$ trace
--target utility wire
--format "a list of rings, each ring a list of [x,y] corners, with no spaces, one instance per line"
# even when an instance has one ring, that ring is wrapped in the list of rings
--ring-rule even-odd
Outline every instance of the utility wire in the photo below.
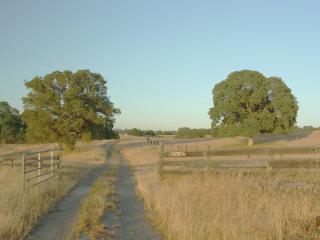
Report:
[[[1,52],[7,55],[12,55],[18,58],[24,57],[23,58],[36,64],[40,64],[40,65],[50,69],[55,68],[57,68],[57,64],[53,64],[55,63],[46,57],[40,56],[29,51],[21,50],[17,50],[19,49],[7,46],[6,47],[5,49],[0,49],[0,54]],[[146,91],[151,92],[156,95],[162,94],[161,93],[161,91],[150,86],[146,85],[142,86],[137,84],[125,81],[119,80],[114,81],[114,80],[107,78],[107,84],[110,84],[110,86],[121,89],[126,89],[132,91],[136,89],[137,91],[141,90],[142,94]],[[168,88],[165,88],[163,94],[166,94],[169,90]],[[175,97],[176,100],[182,100],[179,98]]]
[[[48,68],[52,68],[53,65],[57,65],[47,59],[39,56],[30,52],[25,52],[27,51],[19,50],[11,47],[7,47],[4,49],[0,50],[3,53],[9,55],[13,55],[18,58],[21,58],[28,59],[28,61],[32,61],[34,63],[39,64]]]

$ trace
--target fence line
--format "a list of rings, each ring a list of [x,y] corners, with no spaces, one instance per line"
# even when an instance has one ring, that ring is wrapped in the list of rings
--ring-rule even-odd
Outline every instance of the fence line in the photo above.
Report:
[[[22,179],[22,189],[23,191],[27,189],[38,185],[62,174],[62,148],[58,148],[60,149],[55,149],[47,150],[32,152],[24,153],[22,157],[21,169]]]
[[[176,172],[182,171],[178,168],[187,167],[192,169],[184,172],[192,172],[193,170],[210,169],[226,169],[230,168],[241,169],[260,169],[283,168],[312,168],[319,169],[320,165],[320,146],[312,147],[306,147],[258,148],[251,148],[215,149],[208,145],[201,145],[203,150],[199,150],[198,145],[190,144],[179,144],[166,146],[161,141],[160,149],[159,173]],[[312,154],[318,156],[308,159],[275,160],[274,157],[278,155],[282,157],[291,154],[304,154],[308,155]],[[227,160],[222,158],[227,156],[232,157],[238,157],[238,160],[232,159]],[[164,170],[165,167],[175,167],[180,170]],[[252,159],[251,156],[261,157],[259,159]],[[194,146],[192,152],[190,145]],[[241,160],[240,158],[246,158]],[[262,155],[264,158],[261,159]]]
[[[20,165],[22,155],[29,152],[23,151],[17,151],[17,152],[6,154],[0,154],[0,166],[7,163],[11,164],[11,167],[14,167],[14,162],[19,162]],[[46,152],[52,150],[50,149],[43,149],[45,150],[33,151],[36,152]]]
[[[7,163],[11,164],[12,169],[14,165],[14,161],[18,161],[20,159],[19,156],[20,155],[22,155],[22,153],[15,153],[13,154],[8,154],[0,156],[0,165],[3,164]]]
[[[231,148],[219,148],[215,149],[210,145],[201,145],[202,149],[199,148],[199,145],[191,144],[171,144],[164,148],[164,152],[166,153],[180,152],[182,157],[182,153],[184,153],[186,157],[203,156],[239,156],[248,155],[246,156],[255,155],[273,155],[280,154],[278,155],[295,154],[320,154],[320,146],[314,146],[292,147],[261,147],[257,148],[253,147]]]

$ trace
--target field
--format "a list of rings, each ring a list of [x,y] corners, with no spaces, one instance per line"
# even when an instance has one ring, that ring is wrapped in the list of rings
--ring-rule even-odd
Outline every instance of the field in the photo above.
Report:
[[[320,190],[319,158],[320,154],[313,149],[319,149],[320,131],[280,136],[263,136],[256,140],[256,145],[250,148],[246,146],[247,139],[242,137],[230,138],[192,139],[192,140],[164,138],[165,153],[187,153],[186,156],[162,158],[160,152],[161,147],[156,145],[147,145],[143,138],[122,139],[117,145],[124,159],[128,159],[134,173],[137,190],[143,200],[147,214],[159,231],[169,240],[192,240],[196,239],[235,240],[255,239],[260,240],[272,239],[295,240],[315,240],[320,238],[320,206],[318,202]],[[21,189],[21,167],[20,162],[0,164],[0,239],[13,240],[24,239],[36,224],[54,208],[56,202],[68,194],[73,187],[90,171],[105,163],[106,156],[105,141],[95,141],[88,144],[79,142],[77,151],[63,154],[63,175],[60,181],[53,180],[39,185],[23,193]],[[102,235],[115,237],[119,230],[110,231],[110,227],[101,222],[106,212],[116,209],[119,214],[118,218],[119,229],[126,228],[120,218],[130,218],[126,212],[121,213],[124,200],[122,196],[122,206],[117,201],[110,202],[110,196],[121,199],[121,182],[130,181],[115,173],[119,171],[118,167],[108,169],[95,183],[86,197],[78,214],[75,229],[71,229],[75,240],[80,236],[90,236],[96,240]],[[54,145],[9,145],[1,150],[2,154],[50,148]],[[275,149],[270,159],[270,149]],[[163,169],[159,168],[163,163],[167,164]],[[125,163],[121,156],[122,169]],[[213,152],[208,156],[208,149]]]
[[[105,142],[95,142],[90,145],[83,144],[77,152],[67,153],[63,155],[63,175],[60,181],[53,180],[42,184],[29,190],[26,194],[21,192],[21,167],[18,163],[11,167],[11,165],[0,165],[0,239],[12,240],[19,239],[23,239],[44,214],[48,213],[53,207],[56,202],[64,196],[76,185],[78,181],[92,169],[104,163],[106,154],[105,149],[102,147]],[[51,146],[49,145],[28,145],[26,146],[8,146],[7,149],[2,148],[2,153],[17,151],[28,151]]]
[[[320,187],[320,177],[319,170],[302,167],[265,170],[240,171],[236,168],[223,171],[219,170],[183,175],[172,174],[159,177],[159,148],[138,148],[124,150],[124,154],[129,160],[134,170],[138,190],[146,205],[152,219],[168,239],[184,240],[203,239],[223,239],[227,240],[250,239],[284,239],[288,240],[301,239],[320,239],[320,206],[318,202]],[[320,136],[319,131],[295,136],[269,137],[259,143],[255,147],[268,146],[310,146],[319,145]],[[210,140],[210,143],[216,146],[228,148],[233,148],[244,144],[244,139],[236,138],[234,139],[218,139]],[[195,142],[195,146],[206,148],[209,142]],[[303,155],[295,157],[302,159]]]

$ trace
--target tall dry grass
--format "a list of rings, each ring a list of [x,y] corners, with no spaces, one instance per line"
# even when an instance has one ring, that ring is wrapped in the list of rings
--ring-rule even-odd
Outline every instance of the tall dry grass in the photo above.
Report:
[[[278,239],[320,239],[319,222],[314,220],[320,213],[319,194],[320,188],[317,184],[301,185],[305,186],[297,189],[300,185],[290,185],[291,182],[306,183],[320,183],[320,172],[309,170],[297,170],[263,171],[247,173],[236,171],[210,172],[210,173],[181,176],[170,176],[161,180],[157,171],[158,154],[155,149],[137,149],[125,150],[124,154],[129,160],[134,169],[138,189],[160,230],[166,235],[167,239],[184,240],[204,239],[227,240],[244,240],[253,239],[257,240]]]
[[[97,147],[74,153],[70,153],[63,157],[63,161],[64,173],[60,180],[54,178],[50,181],[33,188],[29,191],[22,193],[21,188],[21,169],[19,165],[17,165],[13,168],[4,165],[0,166],[0,240],[17,240],[24,239],[30,231],[38,222],[43,215],[47,213],[53,208],[55,203],[69,192],[83,176],[87,174],[92,169],[105,161],[105,149],[101,147]]]

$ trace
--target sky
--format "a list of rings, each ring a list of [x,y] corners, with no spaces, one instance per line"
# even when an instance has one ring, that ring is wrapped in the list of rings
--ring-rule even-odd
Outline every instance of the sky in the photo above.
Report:
[[[121,109],[122,114],[117,117],[115,128],[133,128],[171,130],[185,126],[195,128],[210,128],[210,120],[207,112],[212,105],[212,89],[214,85],[223,80],[233,71],[245,69],[256,70],[267,76],[280,76],[292,90],[299,103],[298,126],[311,125],[320,127],[320,79],[319,75],[320,63],[320,0],[270,0],[266,1],[252,0],[226,0],[222,1],[188,0],[86,0],[27,0],[0,0],[0,101],[7,101],[13,107],[23,110],[22,97],[29,93],[23,83],[37,76],[42,76],[56,70],[70,70],[87,69],[102,74],[107,81],[108,93],[115,106]]]

